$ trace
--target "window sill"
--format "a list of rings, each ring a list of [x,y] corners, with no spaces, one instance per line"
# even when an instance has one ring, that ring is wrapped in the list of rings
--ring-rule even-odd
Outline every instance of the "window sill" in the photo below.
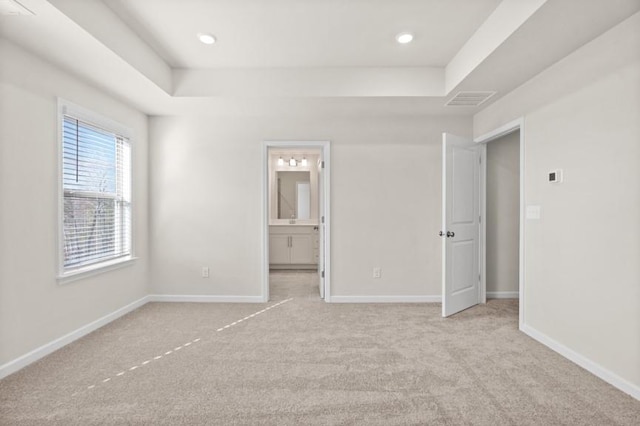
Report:
[[[66,284],[78,280],[129,266],[135,263],[138,258],[136,257],[131,256],[104,262],[96,265],[92,265],[62,274],[57,277],[58,284]]]

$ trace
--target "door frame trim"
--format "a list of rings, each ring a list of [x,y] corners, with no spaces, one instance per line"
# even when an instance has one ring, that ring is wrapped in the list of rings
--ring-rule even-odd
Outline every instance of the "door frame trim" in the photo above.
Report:
[[[324,178],[323,193],[317,195],[324,198],[323,209],[320,215],[325,217],[324,271],[325,302],[331,302],[331,290],[330,279],[331,275],[330,254],[330,238],[331,234],[330,203],[330,141],[289,141],[268,140],[263,141],[262,154],[262,243],[262,291],[261,298],[264,303],[269,301],[269,178],[269,148],[319,149],[324,163]]]
[[[483,220],[480,227],[480,262],[481,274],[480,303],[486,303],[486,182],[486,144],[516,131],[519,131],[519,177],[519,286],[519,329],[522,330],[524,324],[525,298],[525,217],[526,206],[525,205],[525,140],[524,136],[525,124],[524,117],[520,117],[474,139],[476,143],[484,144],[482,156],[484,160],[482,162],[480,172],[480,210]]]

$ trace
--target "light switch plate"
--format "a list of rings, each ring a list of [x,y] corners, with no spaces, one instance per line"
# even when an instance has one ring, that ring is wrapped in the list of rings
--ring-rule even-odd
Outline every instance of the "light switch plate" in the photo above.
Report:
[[[541,215],[541,206],[537,205],[528,205],[526,208],[526,219],[535,220],[536,220],[540,219]]]

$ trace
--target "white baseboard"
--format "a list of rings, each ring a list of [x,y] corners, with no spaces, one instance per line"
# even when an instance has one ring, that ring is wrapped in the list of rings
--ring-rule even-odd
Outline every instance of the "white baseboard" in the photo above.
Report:
[[[640,400],[640,386],[632,383],[610,371],[598,364],[529,326],[525,324],[521,328],[522,332],[568,359],[608,383],[638,400]]]
[[[262,296],[237,296],[215,295],[149,295],[149,302],[184,302],[207,303],[264,303]]]
[[[18,358],[0,366],[0,379],[14,373],[32,363],[35,362],[74,341],[94,331],[136,309],[142,306],[148,302],[148,295],[142,298],[73,331],[63,336],[37,348]]]
[[[489,299],[518,299],[519,297],[519,292],[517,291],[496,291],[498,292],[487,291],[485,296]]]
[[[442,299],[441,295],[433,296],[338,296],[332,295],[330,299],[330,303],[440,303]]]

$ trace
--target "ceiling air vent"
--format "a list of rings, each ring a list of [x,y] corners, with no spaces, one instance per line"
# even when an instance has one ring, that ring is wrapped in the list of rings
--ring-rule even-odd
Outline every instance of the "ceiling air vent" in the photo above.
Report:
[[[494,91],[466,91],[464,92],[459,92],[444,105],[449,106],[471,106],[475,107],[480,105],[497,93]]]
[[[5,16],[30,16],[34,15],[34,13],[15,0],[0,0],[0,15]]]

